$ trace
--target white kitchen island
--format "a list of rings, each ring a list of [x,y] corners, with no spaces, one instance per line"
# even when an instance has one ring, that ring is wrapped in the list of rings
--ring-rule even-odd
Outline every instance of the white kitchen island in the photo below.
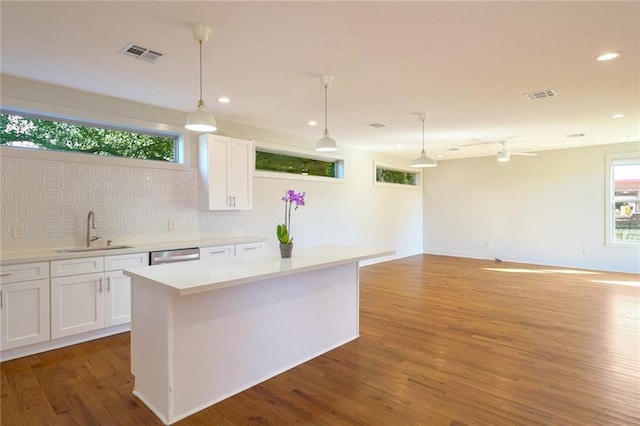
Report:
[[[131,369],[135,378],[134,393],[166,424],[170,424],[354,339],[359,336],[359,261],[391,255],[393,251],[346,247],[319,247],[295,250],[292,259],[282,259],[274,254],[239,258],[213,262],[205,260],[139,268],[124,273],[132,279]]]

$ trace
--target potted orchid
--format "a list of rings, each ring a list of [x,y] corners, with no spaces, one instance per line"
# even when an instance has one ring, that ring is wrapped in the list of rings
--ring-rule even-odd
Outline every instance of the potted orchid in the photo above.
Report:
[[[284,223],[277,225],[277,237],[280,243],[281,257],[290,259],[293,245],[293,238],[291,235],[291,215],[292,209],[297,210],[299,206],[304,206],[305,202],[304,198],[306,194],[305,192],[296,193],[295,191],[290,189],[286,191],[285,196],[280,199],[285,202],[284,211]]]

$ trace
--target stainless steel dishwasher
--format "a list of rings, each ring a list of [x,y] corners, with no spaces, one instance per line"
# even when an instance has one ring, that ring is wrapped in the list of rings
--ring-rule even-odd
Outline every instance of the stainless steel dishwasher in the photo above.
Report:
[[[200,259],[200,253],[199,248],[195,247],[196,248],[190,248],[156,251],[150,252],[150,265],[155,265],[198,260]]]

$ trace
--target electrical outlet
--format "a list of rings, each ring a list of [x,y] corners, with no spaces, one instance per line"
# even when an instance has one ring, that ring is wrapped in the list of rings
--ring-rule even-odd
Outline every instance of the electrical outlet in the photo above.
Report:
[[[169,220],[168,223],[168,230],[171,231],[175,230],[175,222],[173,220]]]
[[[490,240],[486,240],[485,242],[485,246],[487,247],[491,247],[492,245],[492,241]]]
[[[13,225],[11,231],[13,239],[14,238],[22,238],[24,235],[24,229],[23,225],[19,224],[15,224],[17,225]]]
[[[586,247],[584,247],[582,251],[583,251],[583,254],[588,255],[590,252],[590,248]]]

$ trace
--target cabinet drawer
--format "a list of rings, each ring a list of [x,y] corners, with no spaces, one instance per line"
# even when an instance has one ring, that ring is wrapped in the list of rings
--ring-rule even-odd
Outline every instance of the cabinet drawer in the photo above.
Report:
[[[200,247],[200,258],[203,259],[222,258],[226,258],[234,256],[235,250],[235,245],[221,245],[219,246]]]
[[[104,257],[91,257],[89,258],[84,258],[53,261],[51,263],[51,277],[57,277],[99,272],[104,272]]]
[[[138,267],[145,266],[149,266],[149,253],[145,252],[144,253],[126,254],[123,255],[107,256],[104,259],[104,271],[110,271],[119,270]]]
[[[255,243],[247,243],[239,244],[235,245],[235,256],[242,256],[247,255],[256,254],[264,249],[264,246],[262,242]]]
[[[33,280],[47,278],[49,277],[49,262],[41,262],[37,263],[34,263],[4,266],[0,267],[0,283],[3,284]]]

